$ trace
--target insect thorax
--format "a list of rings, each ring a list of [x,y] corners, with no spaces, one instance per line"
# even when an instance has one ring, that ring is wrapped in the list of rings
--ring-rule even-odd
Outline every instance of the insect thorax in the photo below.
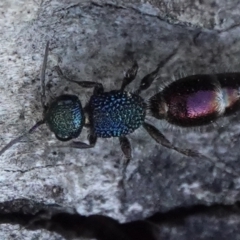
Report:
[[[146,107],[144,102],[142,98],[135,94],[123,91],[111,91],[109,92],[105,92],[98,94],[92,96],[89,103],[90,119],[93,126],[93,130],[96,135],[103,138],[118,137],[126,135],[131,133],[141,126],[145,118],[146,112]]]

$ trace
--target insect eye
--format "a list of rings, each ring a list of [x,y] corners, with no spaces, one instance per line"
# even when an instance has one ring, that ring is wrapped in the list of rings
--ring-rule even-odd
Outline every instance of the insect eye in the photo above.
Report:
[[[84,114],[82,106],[80,101],[77,96],[71,95],[62,95],[54,100],[51,104],[45,115],[45,119],[46,123],[51,131],[55,134],[58,139],[62,141],[67,141],[71,139],[76,138],[80,135],[82,128],[84,124]]]

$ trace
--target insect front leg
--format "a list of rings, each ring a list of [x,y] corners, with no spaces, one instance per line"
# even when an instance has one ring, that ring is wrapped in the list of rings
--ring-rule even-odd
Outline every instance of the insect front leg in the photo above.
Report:
[[[55,69],[59,76],[61,78],[70,82],[73,82],[84,88],[94,88],[93,94],[95,94],[100,93],[104,91],[103,85],[100,83],[92,81],[77,81],[70,79],[64,75],[60,67],[59,66],[55,66]]]
[[[195,151],[188,149],[184,149],[176,147],[168,141],[166,137],[156,128],[150,124],[149,124],[145,122],[143,125],[143,126],[145,129],[149,134],[155,141],[163,146],[176,151],[180,153],[189,157],[206,157],[196,151]]]

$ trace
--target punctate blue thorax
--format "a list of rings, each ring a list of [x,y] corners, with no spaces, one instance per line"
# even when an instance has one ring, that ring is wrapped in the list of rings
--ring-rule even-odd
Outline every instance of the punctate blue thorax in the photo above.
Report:
[[[97,137],[105,138],[116,137],[124,136],[131,133],[141,126],[144,121],[146,113],[146,109],[145,104],[142,98],[135,94],[127,92],[117,91],[112,91],[108,92],[105,92],[92,96],[89,103],[90,115],[90,120],[93,126],[93,130]]]
[[[45,119],[46,123],[51,131],[55,134],[58,139],[62,141],[67,141],[74,138],[78,137],[81,132],[82,128],[84,124],[84,114],[81,103],[77,96],[71,95],[62,95],[54,100],[51,104],[48,110],[45,115]]]

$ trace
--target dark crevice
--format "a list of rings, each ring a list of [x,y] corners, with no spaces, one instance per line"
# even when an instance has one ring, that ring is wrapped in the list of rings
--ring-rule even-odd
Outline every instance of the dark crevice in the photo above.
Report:
[[[194,216],[195,217],[199,217],[203,216],[221,218],[229,217],[231,215],[239,215],[240,217],[240,202],[237,202],[232,205],[216,204],[208,206],[202,205],[196,205],[188,207],[181,207],[170,210],[164,213],[157,213],[150,217],[145,220],[147,220],[154,223],[159,225],[163,224],[178,225],[183,225],[185,220],[190,217]]]
[[[169,227],[184,226],[185,220],[191,217],[195,217],[199,218],[204,217],[226,218],[235,215],[240,216],[240,203],[238,202],[232,205],[228,205],[216,204],[211,206],[197,205],[189,207],[181,207],[162,213],[158,213],[144,220],[137,221],[121,224],[117,221],[109,217],[98,215],[83,216],[79,214],[72,208],[66,208],[56,205],[48,205],[25,199],[18,199],[11,201],[0,203],[0,224],[6,223],[11,224],[18,224],[30,230],[45,229],[59,234],[68,239],[72,239],[77,237],[94,238],[101,240],[151,240],[155,240],[159,239],[158,232],[161,232],[161,225],[168,225]]]

